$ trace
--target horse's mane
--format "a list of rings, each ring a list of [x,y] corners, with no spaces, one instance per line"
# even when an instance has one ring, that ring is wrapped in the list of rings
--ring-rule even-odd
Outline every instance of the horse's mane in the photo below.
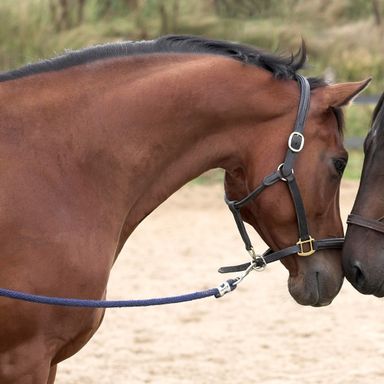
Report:
[[[304,41],[296,54],[286,55],[280,55],[268,53],[250,46],[237,43],[218,40],[213,40],[201,37],[184,35],[168,35],[154,40],[133,42],[133,41],[101,45],[74,51],[68,51],[62,55],[49,59],[30,64],[11,71],[0,73],[0,82],[11,80],[46,72],[63,70],[70,67],[89,63],[98,60],[121,56],[126,56],[161,53],[181,53],[222,55],[249,64],[263,68],[271,72],[276,78],[287,79],[292,79],[297,71],[304,66],[306,59],[306,49]],[[316,79],[311,79],[311,89],[325,85],[323,81]]]

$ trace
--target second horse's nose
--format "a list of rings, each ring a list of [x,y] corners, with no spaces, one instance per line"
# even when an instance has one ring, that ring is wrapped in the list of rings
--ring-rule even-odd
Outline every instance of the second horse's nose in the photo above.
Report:
[[[352,265],[352,277],[351,282],[355,288],[357,288],[360,292],[365,293],[361,291],[363,291],[366,284],[366,279],[364,274],[361,268],[360,263],[356,262]]]

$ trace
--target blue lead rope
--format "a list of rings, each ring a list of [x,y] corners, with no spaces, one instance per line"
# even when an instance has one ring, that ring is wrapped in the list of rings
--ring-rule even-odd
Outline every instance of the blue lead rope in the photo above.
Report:
[[[137,300],[92,300],[54,297],[30,294],[23,292],[1,288],[0,289],[0,296],[29,302],[42,304],[73,307],[94,308],[110,308],[133,307],[142,307],[177,303],[191,301],[213,296],[217,298],[221,297],[225,294],[232,291],[237,287],[238,279],[230,279],[215,288],[177,296]]]

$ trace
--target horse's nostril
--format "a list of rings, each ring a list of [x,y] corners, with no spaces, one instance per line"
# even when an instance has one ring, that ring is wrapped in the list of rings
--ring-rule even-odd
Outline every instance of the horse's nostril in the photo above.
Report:
[[[365,277],[363,272],[358,264],[356,264],[353,266],[354,274],[354,280],[355,284],[358,288],[362,288],[364,286],[365,282]]]

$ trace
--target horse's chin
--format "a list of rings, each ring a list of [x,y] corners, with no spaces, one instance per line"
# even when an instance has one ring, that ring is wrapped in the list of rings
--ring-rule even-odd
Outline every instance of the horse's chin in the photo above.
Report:
[[[298,274],[294,276],[290,276],[288,282],[288,288],[291,295],[298,304],[317,307],[326,306],[330,304],[341,288],[342,282],[338,283],[336,280],[331,282],[330,281],[324,282],[322,276],[319,272],[315,272],[309,275]]]
[[[375,282],[372,287],[372,294],[377,297],[379,298],[383,298],[384,296],[384,279],[382,273],[381,273],[377,275],[377,278]]]
[[[384,282],[383,285],[381,285],[380,289],[375,292],[374,295],[375,296],[379,298],[383,298],[384,296]]]

